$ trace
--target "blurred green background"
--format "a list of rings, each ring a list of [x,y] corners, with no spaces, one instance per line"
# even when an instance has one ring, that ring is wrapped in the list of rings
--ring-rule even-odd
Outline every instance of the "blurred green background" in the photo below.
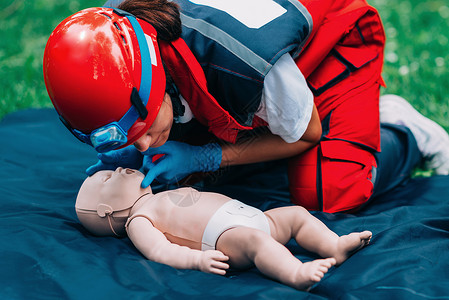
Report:
[[[55,27],[64,19],[70,15],[84,8],[103,5],[106,1],[99,0],[0,0],[0,119],[6,114],[18,110],[31,107],[52,107],[51,102],[46,91],[42,71],[42,61],[44,49],[49,36]]]
[[[385,56],[384,78],[388,86],[382,93],[395,93],[405,97],[424,114],[432,118],[449,130],[449,91],[449,4],[448,0],[430,1],[407,0],[403,1],[369,0],[368,2],[378,9],[383,20],[387,37]],[[6,114],[21,109],[32,107],[50,107],[51,103],[46,92],[42,74],[42,59],[44,47],[51,32],[59,22],[71,14],[83,8],[102,5],[105,1],[97,0],[0,0],[0,119]]]

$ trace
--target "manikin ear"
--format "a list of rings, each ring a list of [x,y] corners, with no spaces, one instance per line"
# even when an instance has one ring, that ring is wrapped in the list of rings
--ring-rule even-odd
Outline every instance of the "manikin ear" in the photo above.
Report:
[[[125,209],[127,210],[111,213],[108,212],[101,216],[95,211],[82,210],[77,208],[76,211],[79,220],[84,227],[90,232],[95,235],[100,236],[126,236],[125,225],[129,215],[130,209]]]

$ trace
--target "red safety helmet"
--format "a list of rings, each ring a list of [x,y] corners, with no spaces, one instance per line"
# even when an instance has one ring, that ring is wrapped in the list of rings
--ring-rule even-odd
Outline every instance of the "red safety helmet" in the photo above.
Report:
[[[157,42],[157,33],[150,24],[118,9],[102,7],[85,9],[67,18],[58,25],[50,36],[45,49],[43,64],[44,78],[49,96],[62,121],[78,139],[93,146],[99,153],[127,146],[133,143],[148,130],[156,118],[164,97],[166,80]]]

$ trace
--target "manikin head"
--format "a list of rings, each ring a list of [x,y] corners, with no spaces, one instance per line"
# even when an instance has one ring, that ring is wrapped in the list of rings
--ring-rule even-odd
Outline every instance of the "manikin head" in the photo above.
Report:
[[[144,177],[142,173],[136,170],[119,168],[114,171],[106,170],[100,171],[89,177],[84,181],[80,189],[77,197],[75,206],[77,215],[83,226],[93,234],[101,236],[109,236],[113,235],[120,236],[126,235],[124,226],[134,204],[143,196],[152,192],[150,187],[143,189],[141,187],[141,183]]]

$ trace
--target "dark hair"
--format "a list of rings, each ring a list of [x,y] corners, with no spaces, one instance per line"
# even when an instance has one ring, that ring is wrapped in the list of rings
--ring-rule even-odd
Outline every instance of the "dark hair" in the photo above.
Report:
[[[170,42],[180,38],[182,30],[179,9],[179,7],[176,3],[165,0],[124,0],[118,7],[118,8],[128,12],[141,19],[151,24],[156,29],[159,39]]]

